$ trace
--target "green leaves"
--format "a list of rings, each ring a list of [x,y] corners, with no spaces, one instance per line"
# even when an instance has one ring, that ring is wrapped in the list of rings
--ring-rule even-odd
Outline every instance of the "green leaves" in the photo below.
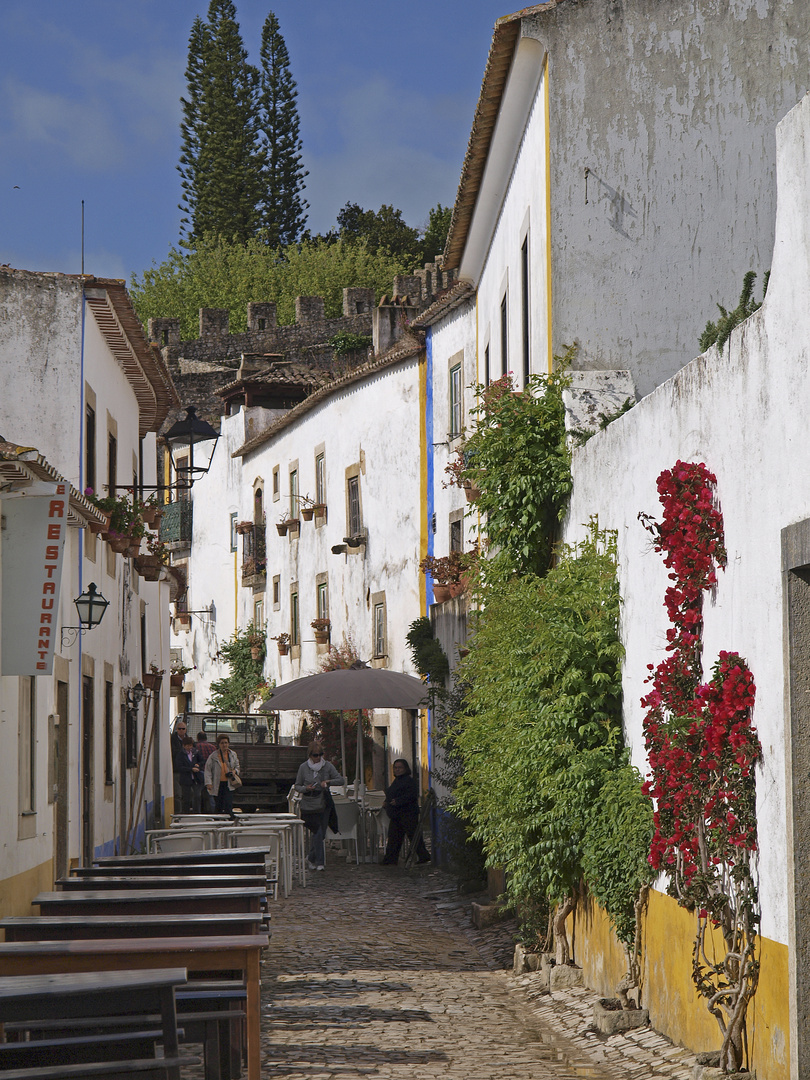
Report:
[[[212,682],[208,707],[213,711],[228,713],[247,713],[253,696],[264,680],[262,675],[266,645],[266,637],[263,631],[257,631],[252,622],[242,631],[237,629],[232,637],[220,647],[220,655],[230,668],[230,675]],[[260,657],[254,660],[251,655],[251,647],[261,640]]]

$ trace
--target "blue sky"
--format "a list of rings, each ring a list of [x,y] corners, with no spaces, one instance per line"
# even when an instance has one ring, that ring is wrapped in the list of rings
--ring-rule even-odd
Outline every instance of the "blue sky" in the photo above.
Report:
[[[189,32],[195,15],[207,13],[208,0],[0,0],[0,261],[25,270],[81,271],[81,199],[85,200],[85,272],[127,278],[162,260],[178,238],[180,183],[177,171],[180,109]],[[495,20],[513,9],[494,0],[411,0],[405,4],[373,0],[235,0],[249,59],[257,63],[261,28],[269,9],[276,13],[290,53],[292,72],[298,86],[310,229],[321,232],[334,224],[338,210],[349,200],[376,211],[383,202],[399,207],[410,225],[423,225],[431,206],[454,199]]]

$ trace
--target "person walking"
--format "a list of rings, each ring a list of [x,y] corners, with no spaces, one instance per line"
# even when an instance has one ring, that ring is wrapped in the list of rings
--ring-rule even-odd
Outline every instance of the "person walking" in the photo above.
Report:
[[[324,871],[324,841],[333,804],[328,789],[330,783],[345,784],[345,780],[330,762],[325,761],[322,744],[313,741],[308,747],[309,757],[299,767],[294,787],[301,795],[300,811],[306,828],[313,834],[307,860],[308,867],[312,870]]]
[[[185,737],[182,741],[180,750],[176,754],[173,764],[178,775],[181,793],[181,800],[180,807],[182,813],[199,812],[199,798],[195,809],[194,789],[199,787],[198,775],[201,769],[196,753],[193,740],[189,737]]]
[[[398,863],[400,851],[406,835],[413,844],[419,822],[419,796],[417,784],[411,773],[411,767],[405,759],[396,759],[393,764],[394,780],[386,790],[384,808],[390,819],[386,852],[382,861],[382,865],[394,865]],[[430,862],[430,858],[420,829],[416,844],[417,862],[422,863]]]
[[[231,814],[233,809],[233,799],[232,792],[242,785],[239,776],[239,763],[237,755],[230,748],[228,735],[220,734],[216,741],[217,747],[215,752],[209,756],[205,764],[205,785],[213,804],[214,812]]]

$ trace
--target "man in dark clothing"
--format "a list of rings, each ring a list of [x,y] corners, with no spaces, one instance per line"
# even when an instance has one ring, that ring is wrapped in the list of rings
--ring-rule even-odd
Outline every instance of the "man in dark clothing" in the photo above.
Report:
[[[384,807],[390,819],[386,852],[382,861],[383,865],[397,865],[400,851],[406,834],[413,844],[419,821],[419,797],[417,784],[411,773],[410,765],[403,759],[398,759],[393,763],[394,781],[386,790],[386,798]],[[416,844],[417,862],[422,863],[430,862],[430,856],[425,845],[420,829]]]
[[[170,748],[173,771],[173,788],[175,812],[178,812],[182,802],[182,789],[180,784],[179,761],[179,756],[183,751],[183,740],[186,736],[187,729],[185,720],[181,715],[176,722],[170,738]]]
[[[202,770],[194,749],[194,741],[189,737],[185,737],[182,742],[181,749],[174,763],[181,789],[181,812],[185,813],[194,812],[199,812],[199,802],[194,808],[194,788],[199,786],[201,782],[199,778]]]

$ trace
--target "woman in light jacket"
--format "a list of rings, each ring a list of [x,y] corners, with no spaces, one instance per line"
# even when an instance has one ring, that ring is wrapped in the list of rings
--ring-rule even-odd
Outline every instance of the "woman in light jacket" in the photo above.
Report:
[[[344,785],[345,781],[332,764],[324,759],[322,745],[316,741],[309,744],[309,758],[300,765],[294,787],[302,795],[300,806],[302,818],[306,827],[313,833],[312,841],[307,859],[308,868],[314,870],[324,871],[324,840],[328,825],[331,807],[331,797],[327,793],[328,785],[333,782]]]
[[[229,737],[222,733],[216,740],[217,750],[209,756],[205,764],[205,785],[212,802],[212,810],[217,813],[232,813],[233,805],[232,791],[241,784],[234,783],[234,778],[239,776],[239,762],[236,754],[229,749]]]

